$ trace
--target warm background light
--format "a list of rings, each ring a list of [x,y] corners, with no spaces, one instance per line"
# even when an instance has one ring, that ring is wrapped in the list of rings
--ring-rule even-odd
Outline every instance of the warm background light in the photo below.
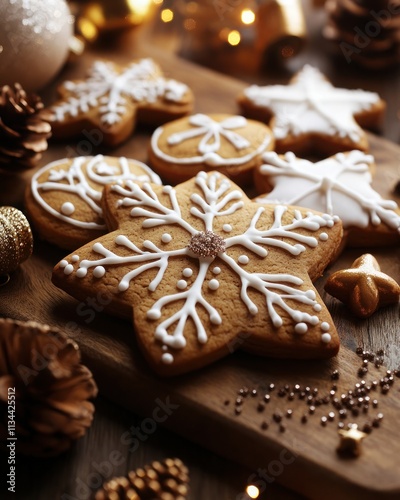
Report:
[[[252,499],[255,499],[259,497],[259,490],[256,486],[252,485],[248,485],[250,486],[247,486],[246,491],[247,495]]]
[[[239,32],[237,30],[233,30],[229,32],[227,39],[229,44],[233,46],[235,46],[239,44],[241,40],[241,36]]]
[[[163,22],[167,23],[172,21],[174,17],[174,14],[172,10],[170,9],[163,9],[161,12],[161,18]]]
[[[255,22],[255,17],[256,17],[254,12],[250,9],[246,8],[247,9],[243,9],[241,13],[241,20],[244,24],[249,25]]]

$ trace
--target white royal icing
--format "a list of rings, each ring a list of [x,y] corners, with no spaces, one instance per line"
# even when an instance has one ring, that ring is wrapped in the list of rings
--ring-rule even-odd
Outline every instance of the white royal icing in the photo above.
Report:
[[[66,81],[63,86],[69,94],[67,98],[51,108],[54,114],[54,121],[63,122],[68,116],[75,117],[81,114],[86,114],[97,105],[102,123],[107,126],[111,126],[121,121],[124,114],[128,111],[130,103],[154,103],[160,99],[179,103],[183,101],[184,97],[188,90],[187,86],[179,82],[160,76],[160,71],[152,59],[142,59],[118,71],[112,62],[96,61],[90,69],[86,80],[76,82]]]
[[[218,289],[220,284],[219,285],[219,281],[215,279],[211,279],[208,284],[209,289],[214,291]]]
[[[133,164],[139,173],[133,173],[130,166],[132,166],[131,160],[122,157],[118,159],[118,165],[113,166],[108,164],[106,158],[101,155],[91,157],[75,157],[67,169],[61,168],[65,165],[66,159],[59,160],[51,163],[37,171],[32,178],[31,185],[31,191],[35,200],[42,208],[53,216],[63,221],[83,229],[106,230],[105,224],[92,221],[83,221],[70,216],[75,213],[75,206],[71,201],[64,202],[58,212],[57,207],[50,205],[41,194],[50,191],[68,193],[78,197],[95,213],[97,217],[102,218],[102,210],[100,204],[103,189],[105,185],[128,180],[135,180],[139,182],[150,182],[161,185],[161,179],[145,164],[135,160]],[[46,180],[39,182],[39,178],[44,174],[48,174]],[[86,173],[82,170],[85,165]]]
[[[184,277],[188,278],[192,276],[193,274],[193,270],[190,268],[185,268],[182,273]]]
[[[66,202],[62,204],[61,209],[61,213],[67,216],[72,215],[75,211],[75,206],[70,202]]]
[[[321,341],[326,344],[331,342],[331,335],[328,333],[323,333],[321,336]]]
[[[395,212],[397,205],[393,200],[384,200],[371,186],[371,176],[369,168],[374,161],[372,156],[357,150],[353,150],[347,154],[341,153],[316,163],[307,160],[296,158],[293,153],[286,153],[283,158],[274,153],[264,153],[263,158],[264,163],[260,168],[260,173],[268,177],[268,182],[273,186],[273,190],[268,194],[256,199],[262,203],[275,202],[302,206],[338,216],[342,220],[344,228],[355,227],[364,228],[370,224],[377,225],[382,223],[395,230],[400,230],[400,216]],[[321,242],[329,238],[325,233],[320,233]]]
[[[160,127],[155,130],[151,139],[151,147],[155,155],[164,161],[177,164],[191,164],[204,163],[211,166],[240,165],[247,163],[265,151],[271,141],[271,135],[267,132],[260,145],[243,156],[236,155],[227,159],[218,153],[221,148],[222,138],[226,141],[233,145],[238,152],[244,149],[252,148],[252,144],[245,138],[233,130],[244,127],[248,124],[246,118],[239,116],[233,116],[225,119],[219,122],[214,120],[209,116],[202,114],[191,115],[188,122],[191,127],[181,132],[175,133],[167,138],[168,145],[172,146],[179,145],[186,140],[199,137],[199,142],[197,148],[197,155],[190,157],[183,157],[170,155],[161,150],[158,144],[159,139],[164,130],[164,127]]]
[[[161,238],[161,239],[163,243],[167,243],[171,242],[172,238],[172,236],[168,233],[164,233]]]
[[[155,338],[170,349],[183,349],[186,344],[186,327],[189,320],[195,326],[198,343],[205,344],[213,326],[220,325],[223,320],[218,310],[212,304],[214,293],[202,294],[206,290],[217,290],[221,282],[212,276],[221,274],[221,267],[215,265],[218,261],[236,275],[240,283],[238,294],[250,314],[256,316],[259,312],[249,293],[258,292],[265,300],[265,310],[276,329],[283,325],[283,313],[287,321],[292,321],[296,333],[305,334],[309,327],[320,324],[321,333],[326,332],[325,323],[321,324],[318,316],[306,311],[319,312],[322,308],[313,289],[302,289],[303,281],[300,277],[287,273],[267,273],[269,249],[276,248],[290,256],[300,256],[307,248],[315,248],[319,243],[318,231],[334,224],[336,220],[333,216],[309,213],[304,216],[297,208],[287,222],[281,220],[289,208],[279,205],[274,207],[272,224],[266,224],[263,215],[268,207],[258,206],[243,233],[224,238],[212,232],[216,218],[232,215],[243,210],[243,192],[232,188],[231,182],[216,172],[207,174],[201,171],[196,177],[196,192],[191,195],[191,214],[203,223],[203,232],[196,228],[182,214],[179,199],[174,188],[162,189],[161,198],[148,183],[141,185],[128,181],[125,186],[114,185],[113,189],[122,197],[120,206],[131,207],[131,217],[142,217],[142,230],[146,236],[146,230],[157,226],[178,227],[187,232],[187,243],[171,249],[162,249],[155,243],[136,234],[133,241],[121,233],[114,240],[117,249],[109,250],[99,240],[91,247],[98,258],[81,260],[76,270],[76,275],[84,277],[90,269],[105,268],[105,275],[111,265],[114,273],[117,265],[121,268],[118,289],[121,293],[127,290],[136,277],[149,270],[157,271],[148,285],[149,293],[154,292],[163,280],[170,261],[187,262],[197,261],[196,269],[184,267],[180,274],[187,278],[193,276],[190,285],[184,278],[175,281],[178,291],[169,292],[164,286],[163,295],[155,301],[147,312],[147,320],[159,322],[155,327]],[[196,254],[189,248],[192,238],[210,235],[218,236],[224,244],[217,253],[205,257]],[[258,256],[253,265],[259,269],[246,271],[230,254],[230,249],[238,246]],[[161,360],[167,363],[172,362],[170,353],[163,353]],[[208,320],[199,314],[200,310],[208,315]],[[118,247],[123,247],[123,256],[118,253]],[[171,313],[170,303],[176,305]]]
[[[352,90],[334,87],[318,69],[306,64],[301,71],[297,74],[295,80],[287,86],[282,85],[262,86],[253,85],[244,90],[246,97],[256,106],[267,108],[271,110],[275,117],[273,129],[274,136],[278,139],[283,139],[289,135],[299,135],[311,133],[325,134],[331,136],[337,135],[342,138],[348,138],[357,143],[363,134],[362,130],[353,118],[355,114],[371,109],[380,99],[378,94],[362,90]]]

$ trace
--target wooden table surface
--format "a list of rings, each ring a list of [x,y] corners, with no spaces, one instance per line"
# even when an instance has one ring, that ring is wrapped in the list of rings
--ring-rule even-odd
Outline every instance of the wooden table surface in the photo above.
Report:
[[[18,459],[17,470],[17,494],[8,496],[0,490],[0,498],[15,498],[23,500],[89,499],[88,494],[96,488],[100,470],[109,472],[110,457],[115,450],[119,451],[122,457],[119,464],[112,466],[112,475],[124,475],[130,470],[155,460],[174,455],[184,460],[190,470],[190,500],[239,500],[253,471],[221,458],[160,427],[143,441],[134,452],[130,452],[122,436],[133,426],[139,426],[141,418],[100,397],[96,400],[96,412],[94,422],[87,435],[76,444],[71,451],[55,459],[47,460]],[[323,14],[312,9],[305,1],[309,34],[309,43],[303,52],[287,66],[287,71],[268,69],[262,73],[250,75],[242,73],[239,67],[231,71],[234,76],[256,82],[286,81],[290,73],[309,61],[319,67],[338,85],[351,88],[358,87],[377,91],[389,103],[382,135],[396,143],[400,136],[400,126],[397,114],[400,101],[400,69],[396,68],[384,72],[370,73],[360,70],[351,64],[336,61],[327,56],[320,43],[320,27],[323,20]],[[138,36],[147,41],[168,50],[178,50],[180,45],[179,36],[168,36],[168,28],[164,26],[162,30],[148,27],[140,33],[123,37],[116,48],[138,42]],[[258,498],[272,500],[297,500],[303,498],[272,481]],[[363,339],[364,347],[373,350],[390,345],[400,349],[400,338],[375,338],[369,335]],[[395,183],[400,177],[400,164],[389,181]],[[353,339],[352,349],[360,342]],[[6,470],[3,463],[0,471]],[[0,489],[4,486],[3,477]]]

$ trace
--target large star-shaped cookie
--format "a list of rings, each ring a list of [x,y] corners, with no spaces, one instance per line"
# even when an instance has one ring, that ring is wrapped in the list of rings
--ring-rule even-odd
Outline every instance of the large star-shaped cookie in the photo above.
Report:
[[[172,119],[183,116],[191,111],[193,100],[192,92],[185,84],[164,77],[158,65],[151,59],[141,59],[124,66],[119,66],[110,61],[95,61],[89,70],[86,79],[77,81],[66,81],[59,89],[60,99],[48,109],[54,137],[63,138],[79,135],[87,128],[95,128],[101,131],[103,145],[113,147],[127,139],[133,131],[137,121],[154,125],[158,125]]]
[[[290,152],[281,157],[274,152],[266,152],[262,158],[263,163],[255,171],[255,185],[259,192],[267,193],[256,199],[264,204],[273,202],[297,205],[339,216],[345,230],[347,245],[355,246],[395,244],[400,242],[400,212],[395,201],[384,199],[371,185],[372,179],[371,172],[374,166],[374,158],[361,151],[354,150],[346,153],[340,153],[324,160],[314,163],[296,156]]]
[[[325,290],[331,295],[348,305],[348,306],[355,315],[361,318],[366,318],[372,315],[378,308],[389,305],[398,303],[400,296],[400,286],[396,281],[386,274],[380,271],[380,267],[376,259],[370,254],[365,254],[354,261],[350,269],[338,271],[331,275],[328,279],[325,285]]]
[[[338,218],[294,207],[262,205],[253,202],[228,178],[217,172],[200,172],[196,177],[176,187],[127,182],[125,186],[117,185],[107,187],[103,197],[103,205],[108,227],[112,232],[81,248],[61,261],[54,269],[53,278],[54,283],[79,299],[98,293],[108,297],[106,308],[117,315],[132,316],[138,341],[150,364],[161,374],[172,375],[196,369],[224,356],[238,348],[264,355],[291,358],[323,358],[335,355],[339,347],[339,339],[328,311],[312,284],[335,255],[340,244],[342,227]]]
[[[281,152],[292,151],[298,154],[331,154],[352,149],[368,150],[368,139],[360,126],[367,128],[378,128],[385,106],[378,94],[361,90],[352,90],[334,87],[317,68],[307,65],[297,73],[287,86],[281,85],[261,86],[253,85],[247,88],[239,98],[239,103],[246,116],[269,122],[276,140],[276,151]]]

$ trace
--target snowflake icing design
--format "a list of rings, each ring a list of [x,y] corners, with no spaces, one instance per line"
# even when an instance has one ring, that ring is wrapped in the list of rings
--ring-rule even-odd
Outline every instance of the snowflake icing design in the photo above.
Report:
[[[177,103],[182,102],[188,90],[186,85],[175,80],[163,78],[158,67],[152,59],[142,59],[127,66],[119,72],[112,62],[96,61],[93,65],[86,80],[76,82],[68,81],[64,83],[64,88],[69,94],[66,100],[54,105],[51,110],[54,114],[54,120],[62,122],[69,116],[75,117],[82,113],[86,113],[98,105],[101,123],[108,128],[120,122],[130,103],[140,103],[153,104],[160,98]]]
[[[154,228],[166,226],[159,243],[143,238],[141,245],[118,230],[110,234],[115,250],[110,250],[98,239],[90,248],[99,258],[79,260],[76,255],[69,261],[65,259],[60,262],[61,273],[85,279],[91,269],[94,279],[101,279],[112,269],[121,267],[123,275],[118,278],[118,294],[126,292],[138,276],[149,270],[157,271],[147,287],[150,294],[156,290],[162,282],[170,261],[176,258],[188,265],[175,280],[176,291],[158,297],[147,311],[147,322],[158,322],[153,333],[160,343],[163,351],[183,349],[187,342],[185,331],[189,321],[193,322],[199,344],[207,343],[212,325],[220,325],[223,320],[219,311],[212,303],[213,294],[205,296],[206,290],[216,293],[220,285],[219,276],[221,269],[218,265],[224,263],[240,280],[239,296],[250,316],[256,316],[260,311],[251,296],[254,292],[262,295],[273,326],[278,329],[284,323],[280,311],[292,322],[295,334],[305,334],[309,327],[319,325],[322,344],[331,342],[330,324],[320,320],[317,314],[322,308],[313,289],[302,289],[303,279],[296,275],[265,272],[265,260],[269,254],[269,249],[275,247],[294,257],[328,239],[327,233],[314,234],[325,228],[332,228],[338,219],[329,215],[294,210],[290,222],[282,222],[289,207],[279,206],[273,208],[273,224],[265,228],[260,222],[267,207],[254,205],[255,209],[246,229],[240,234],[228,235],[235,230],[230,224],[223,224],[221,234],[216,233],[214,227],[220,217],[237,215],[246,207],[242,192],[224,176],[216,172],[208,173],[200,172],[194,180],[196,188],[190,197],[190,217],[184,218],[176,190],[170,186],[156,188],[147,182],[141,185],[131,181],[126,182],[124,186],[116,185],[111,188],[118,196],[118,207],[129,209],[131,218],[140,220],[144,236]],[[170,231],[178,226],[187,236],[186,244],[170,250],[164,249],[173,238]],[[245,253],[235,257],[229,251],[239,247],[254,255],[260,263],[257,272],[245,269],[251,259]],[[164,352],[160,360],[165,364],[174,363],[173,353]],[[169,304],[179,305],[176,311],[169,314]],[[202,226],[200,230],[187,219],[196,220]],[[208,322],[199,314],[200,310],[206,311]],[[198,262],[197,276],[193,266],[193,259]]]
[[[268,195],[257,198],[260,203],[283,203],[291,205],[297,205],[339,216],[345,228],[354,226],[359,227],[366,227],[370,223],[375,226],[384,224],[400,233],[400,215],[396,213],[397,205],[393,200],[384,200],[371,186],[370,166],[374,161],[373,157],[357,150],[347,153],[341,153],[316,163],[297,158],[294,154],[290,152],[281,157],[274,152],[264,153],[263,158],[264,163],[260,168],[260,173],[268,177],[274,188]]]
[[[354,119],[355,114],[370,110],[380,100],[378,94],[362,90],[352,90],[334,87],[318,69],[306,64],[288,86],[281,85],[261,86],[253,85],[245,89],[244,95],[256,106],[269,108],[275,116],[273,131],[276,139],[283,139],[289,134],[298,135],[311,133],[326,134],[332,136],[337,134],[340,138],[349,138],[355,143],[361,139],[363,132]]]

